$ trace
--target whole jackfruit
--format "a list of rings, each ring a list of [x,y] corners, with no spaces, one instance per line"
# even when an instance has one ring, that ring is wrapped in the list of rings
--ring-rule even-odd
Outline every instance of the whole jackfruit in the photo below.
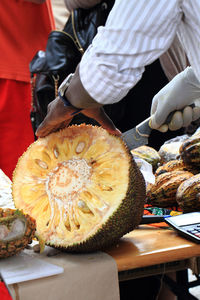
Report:
[[[29,243],[31,243],[35,233],[36,225],[35,220],[28,215],[23,213],[24,212],[14,209],[4,209],[0,208],[0,258],[3,258],[15,255],[25,248]]]
[[[13,178],[13,197],[16,207],[21,208],[36,219],[37,229],[37,236],[48,245],[72,252],[89,252],[102,249],[117,242],[119,238],[136,227],[140,222],[143,212],[145,197],[145,183],[142,175],[122,139],[112,135],[102,128],[95,126],[82,124],[69,127],[38,140],[31,145],[18,161]]]

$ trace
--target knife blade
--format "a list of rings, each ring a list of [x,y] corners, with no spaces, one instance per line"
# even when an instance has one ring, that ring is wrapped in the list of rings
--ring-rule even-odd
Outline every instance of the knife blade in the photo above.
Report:
[[[148,140],[152,130],[153,130],[150,126],[150,121],[152,117],[152,115],[145,120],[139,124],[135,127],[123,133],[122,134],[122,138],[130,150],[131,150],[143,145],[147,145],[148,144]],[[175,111],[171,112],[164,123],[170,123],[170,122]],[[189,107],[193,108],[196,106],[193,104],[187,106],[191,106]],[[179,110],[182,111],[184,110]]]
[[[131,150],[140,146],[148,144],[148,139],[152,130],[153,129],[149,126],[149,122],[151,118],[151,116],[139,124],[135,127],[123,133],[122,134],[122,138],[130,150]]]

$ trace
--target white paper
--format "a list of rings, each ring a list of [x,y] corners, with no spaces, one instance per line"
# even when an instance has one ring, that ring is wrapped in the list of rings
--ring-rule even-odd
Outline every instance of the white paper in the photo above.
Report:
[[[12,183],[10,179],[4,173],[0,168],[0,207],[3,208],[10,208],[15,209],[14,200],[13,202],[12,193]]]
[[[134,156],[135,161],[141,172],[144,178],[146,185],[150,184],[148,183],[154,184],[155,182],[155,175],[153,174],[153,170],[152,165],[143,159],[135,157]]]
[[[2,274],[7,285],[8,284],[12,284],[21,282],[40,278],[54,275],[59,274],[64,272],[64,269],[62,267],[52,264],[40,259],[38,259],[22,252],[16,256],[11,257],[2,259],[0,261],[0,271]]]

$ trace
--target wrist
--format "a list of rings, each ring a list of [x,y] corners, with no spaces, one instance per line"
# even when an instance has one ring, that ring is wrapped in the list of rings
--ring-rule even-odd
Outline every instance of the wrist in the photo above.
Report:
[[[83,109],[81,108],[77,108],[71,104],[67,97],[66,98],[66,93],[69,86],[71,80],[73,76],[73,74],[70,74],[61,84],[58,90],[58,95],[60,99],[61,99],[65,107],[70,107],[76,110],[71,114],[75,114],[78,113]]]
[[[186,73],[186,78],[189,83],[190,84],[191,84],[199,89],[200,89],[200,82],[196,76],[192,67],[188,67],[185,69]]]
[[[63,95],[62,95],[60,91],[58,91],[58,95],[59,97],[62,101],[65,107],[74,107],[75,108],[69,101],[66,96],[65,93],[65,91]]]

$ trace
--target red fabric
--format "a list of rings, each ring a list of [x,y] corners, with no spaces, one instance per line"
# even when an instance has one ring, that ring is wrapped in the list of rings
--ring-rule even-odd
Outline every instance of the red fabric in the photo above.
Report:
[[[45,49],[49,34],[55,27],[50,0],[46,0],[43,4],[37,4],[21,0],[1,0],[0,3],[1,18],[0,35],[1,44],[0,49],[0,167],[4,172],[8,176],[12,179],[12,174],[17,162],[19,158],[27,148],[34,140],[34,135],[31,124],[30,117],[31,94],[30,83],[30,77],[29,64],[36,52],[41,49]]]
[[[30,119],[31,96],[30,89],[30,84],[28,83],[20,82],[12,80],[0,79],[0,92],[1,96],[0,101],[0,167],[6,175],[12,179],[12,173],[14,169],[19,158],[27,148],[34,140],[34,135]]]
[[[3,300],[12,300],[12,298],[9,293],[4,283],[2,282],[0,282],[0,299]]]
[[[0,7],[1,16],[0,37],[1,42],[0,51],[0,78],[11,79],[30,82],[29,64],[36,52],[41,49],[45,49],[48,36],[51,30],[55,28],[53,16],[50,3],[50,0],[46,0],[43,4],[35,4],[30,2],[19,0],[0,0]]]

